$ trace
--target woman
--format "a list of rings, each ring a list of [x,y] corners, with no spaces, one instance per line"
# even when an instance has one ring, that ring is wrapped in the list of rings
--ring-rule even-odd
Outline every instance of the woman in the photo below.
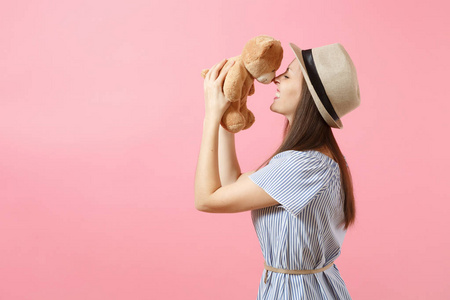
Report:
[[[223,95],[222,86],[226,74],[231,64],[223,68],[225,61],[213,66],[205,79],[205,113],[203,137],[196,171],[195,186],[195,207],[200,211],[214,213],[233,213],[251,210],[251,215],[264,257],[264,269],[260,282],[257,299],[352,299],[334,261],[339,256],[346,231],[355,219],[355,206],[350,171],[333,135],[331,128],[343,128],[341,117],[360,105],[359,86],[354,65],[346,50],[338,43],[301,51],[295,44],[289,43],[296,56],[284,73],[273,79],[279,91],[271,106],[271,111],[284,115],[286,119],[283,142],[273,155],[256,170],[242,174],[236,157],[234,135],[219,125],[222,115],[230,104]]]

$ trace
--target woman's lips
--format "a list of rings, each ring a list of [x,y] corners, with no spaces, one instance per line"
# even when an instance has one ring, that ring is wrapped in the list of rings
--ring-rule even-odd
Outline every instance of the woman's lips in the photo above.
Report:
[[[279,90],[277,90],[276,95],[277,96],[273,99],[278,99],[280,97],[280,93]]]

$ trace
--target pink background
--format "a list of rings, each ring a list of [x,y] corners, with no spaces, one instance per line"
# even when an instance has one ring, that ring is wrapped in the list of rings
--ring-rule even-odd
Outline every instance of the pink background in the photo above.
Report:
[[[304,49],[340,42],[353,58],[358,74],[361,92],[361,106],[343,118],[344,130],[333,130],[352,171],[357,205],[357,223],[348,232],[337,265],[353,299],[448,299],[450,295],[449,191],[448,124],[450,104],[448,90],[449,8],[445,1],[423,2],[397,1],[227,1],[2,1],[0,12],[0,299],[255,299],[263,266],[262,253],[248,212],[233,214],[206,214],[194,208],[194,178],[202,132],[204,108],[202,69],[209,68],[223,58],[238,55],[249,38],[265,33],[280,40],[285,52],[279,75],[295,57],[287,43],[292,42]],[[237,152],[243,173],[255,169],[280,143],[284,118],[269,109],[276,90],[275,85],[256,84],[256,93],[247,100],[257,121],[251,128],[236,135]]]

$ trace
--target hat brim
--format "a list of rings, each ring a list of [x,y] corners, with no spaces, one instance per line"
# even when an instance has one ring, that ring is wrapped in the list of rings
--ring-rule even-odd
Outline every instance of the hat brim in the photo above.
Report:
[[[324,119],[331,127],[343,129],[343,122],[339,119],[336,121],[334,120],[323,105],[312,84],[306,69],[302,54],[302,50],[299,47],[292,43],[289,44],[295,55],[297,59],[300,63],[300,67],[310,92],[317,107],[320,113]]]

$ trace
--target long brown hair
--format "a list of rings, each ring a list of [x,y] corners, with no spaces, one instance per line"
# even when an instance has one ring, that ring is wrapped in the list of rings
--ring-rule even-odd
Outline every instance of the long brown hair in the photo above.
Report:
[[[296,109],[292,124],[286,119],[283,134],[283,141],[277,150],[264,162],[259,166],[257,170],[268,164],[273,157],[281,152],[289,150],[305,151],[310,150],[324,149],[328,148],[339,165],[341,182],[345,193],[343,209],[345,217],[339,225],[345,224],[344,229],[346,229],[355,222],[356,213],[355,202],[353,191],[353,185],[350,170],[341,151],[335,139],[331,128],[322,117],[315,104],[304,78],[302,78],[302,90],[299,103]]]

